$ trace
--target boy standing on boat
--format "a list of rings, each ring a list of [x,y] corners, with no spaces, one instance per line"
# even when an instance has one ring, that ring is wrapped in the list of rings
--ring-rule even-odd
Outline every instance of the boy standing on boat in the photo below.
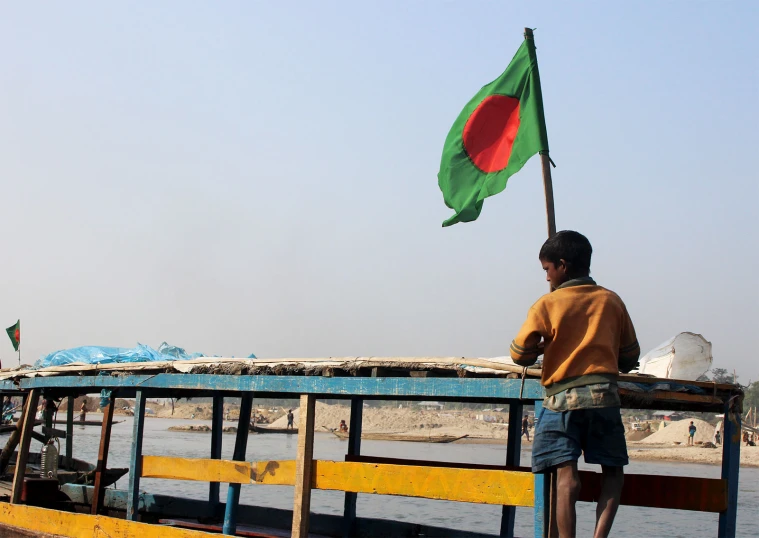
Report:
[[[544,355],[541,382],[547,392],[542,409],[536,419],[532,458],[533,473],[557,472],[557,485],[555,489],[558,530],[561,537],[575,537],[576,517],[575,505],[581,488],[577,467],[580,454],[584,453],[586,463],[602,465],[602,486],[596,513],[595,537],[608,536],[619,505],[624,478],[623,467],[628,461],[617,381],[619,372],[628,372],[636,366],[640,352],[632,322],[622,301],[616,294],[600,286],[589,276],[592,248],[586,237],[575,231],[562,231],[549,238],[540,249],[539,259],[553,290],[538,300],[529,310],[527,320],[511,344],[511,356],[518,365],[527,366],[534,364],[540,354]]]

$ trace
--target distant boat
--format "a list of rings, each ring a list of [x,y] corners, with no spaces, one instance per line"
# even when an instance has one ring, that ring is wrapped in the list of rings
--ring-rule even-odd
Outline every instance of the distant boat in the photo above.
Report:
[[[295,428],[275,428],[263,426],[256,425],[252,425],[249,427],[249,431],[265,434],[267,433],[282,434],[297,434],[299,429]]]
[[[87,426],[102,426],[103,423],[102,420],[87,420],[83,421],[75,419],[73,423],[74,425]],[[53,423],[59,425],[67,425],[67,420],[54,420]],[[114,420],[111,424],[117,424],[123,422],[123,420],[118,421]]]
[[[415,442],[438,443],[448,443],[468,437],[468,435],[457,436],[449,435],[438,435],[422,436],[388,433],[362,433],[361,438],[367,440],[377,440],[398,441]],[[341,439],[349,439],[349,433],[337,431],[331,431],[334,435]]]

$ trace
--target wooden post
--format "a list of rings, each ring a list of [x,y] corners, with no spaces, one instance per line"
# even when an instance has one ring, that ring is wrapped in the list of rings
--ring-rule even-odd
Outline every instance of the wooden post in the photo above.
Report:
[[[34,427],[36,411],[40,395],[40,389],[32,389],[27,397],[24,413],[19,425],[21,429],[21,436],[12,488],[11,503],[16,504],[20,503],[31,439],[32,433]]]
[[[535,483],[534,488],[534,538],[547,538],[550,520],[550,474],[534,474]],[[538,400],[534,404],[535,418],[537,420],[542,409],[542,401]]]
[[[44,404],[43,413],[43,418],[44,428],[42,428],[44,437],[46,442],[52,437],[51,432],[53,425],[53,418],[55,406],[54,402],[52,398],[48,398],[43,391],[43,400]]]
[[[224,400],[223,396],[214,396],[212,405],[211,446],[211,459],[221,459],[222,453],[223,417],[223,412]],[[220,483],[216,482],[212,482],[209,486],[209,502],[215,511],[219,504],[220,490]]]
[[[73,426],[74,418],[75,396],[71,395],[67,397],[67,407],[66,430],[66,452],[65,461],[67,470],[72,470],[73,446]]]
[[[298,444],[296,460],[295,492],[292,527],[292,538],[307,538],[309,533],[309,526],[311,491],[313,467],[313,452],[315,405],[316,399],[313,394],[300,396],[300,416],[298,434]]]
[[[115,401],[114,392],[105,390],[101,398],[101,402],[107,402],[103,409],[103,421],[101,429],[101,436],[98,455],[98,459],[96,467],[91,510],[91,515],[97,515],[103,504],[105,491],[103,485],[103,479],[106,472],[113,416]]]
[[[360,455],[362,427],[363,405],[363,398],[357,397],[351,397],[351,407],[348,444],[348,455]],[[355,536],[355,525],[356,513],[357,493],[351,492],[345,492],[343,527],[343,537]]]
[[[521,453],[521,426],[523,410],[523,406],[520,400],[512,400],[509,404],[507,448],[506,461],[506,465],[512,467],[517,467],[520,465]],[[513,538],[516,510],[516,506],[503,506],[500,533],[501,537]]]
[[[738,486],[740,458],[741,428],[741,412],[734,407],[736,399],[730,399],[725,406],[723,422],[724,428],[723,448],[721,478],[727,481],[727,509],[719,514],[718,531],[718,537],[723,538],[736,536],[736,529]]]
[[[126,519],[132,521],[138,521],[140,480],[142,469],[142,449],[144,430],[144,426],[146,395],[143,390],[137,390],[135,398],[132,443],[130,461],[130,472],[126,515]]]
[[[244,393],[241,398],[241,402],[235,446],[233,456],[233,460],[238,461],[244,461],[246,458],[246,453],[252,407],[253,397],[253,393]],[[223,534],[234,535],[236,531],[237,517],[241,484],[229,484],[223,526]]]

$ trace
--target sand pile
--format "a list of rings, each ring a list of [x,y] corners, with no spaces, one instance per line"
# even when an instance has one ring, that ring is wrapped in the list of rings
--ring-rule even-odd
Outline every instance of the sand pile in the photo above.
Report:
[[[469,435],[473,437],[498,438],[506,438],[506,424],[490,424],[469,416],[469,412],[426,411],[415,408],[403,408],[381,407],[379,408],[364,408],[362,426],[364,432],[383,433],[404,433],[424,435]],[[330,405],[317,401],[316,408],[315,427],[317,431],[337,428],[342,419],[349,424],[350,416],[350,406]],[[287,420],[286,416],[273,422],[271,426],[277,428],[287,427]],[[296,428],[299,420],[299,409],[293,409]]]
[[[684,446],[687,442],[689,425],[692,420],[697,429],[694,440],[696,443],[701,442],[710,442],[713,440],[715,429],[711,424],[702,420],[694,418],[671,422],[664,428],[643,439],[640,443],[653,444],[665,444],[669,445],[680,442]]]

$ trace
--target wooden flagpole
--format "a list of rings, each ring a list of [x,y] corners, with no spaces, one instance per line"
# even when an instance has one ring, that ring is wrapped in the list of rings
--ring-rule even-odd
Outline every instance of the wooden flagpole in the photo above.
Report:
[[[547,510],[543,532],[543,536],[558,536],[558,527],[556,518],[557,504],[557,471],[552,471],[544,477],[544,500]],[[545,196],[548,239],[556,234],[555,212],[551,168],[552,163],[547,150],[540,152],[541,165]],[[538,84],[538,92],[541,103],[541,113],[543,113],[542,106],[542,90],[540,86],[537,60],[534,69]],[[533,29],[529,28],[524,28],[524,38],[534,41]],[[549,283],[549,292],[552,290]],[[542,118],[545,125],[545,117]]]
[[[546,205],[547,225],[549,238],[556,233],[554,201],[551,171],[552,162],[547,151],[540,151],[541,166],[544,186]],[[530,28],[524,28],[524,38],[534,41],[533,30]],[[536,62],[534,70],[538,81],[540,81],[538,67]],[[539,89],[541,104],[542,106],[542,91]]]

